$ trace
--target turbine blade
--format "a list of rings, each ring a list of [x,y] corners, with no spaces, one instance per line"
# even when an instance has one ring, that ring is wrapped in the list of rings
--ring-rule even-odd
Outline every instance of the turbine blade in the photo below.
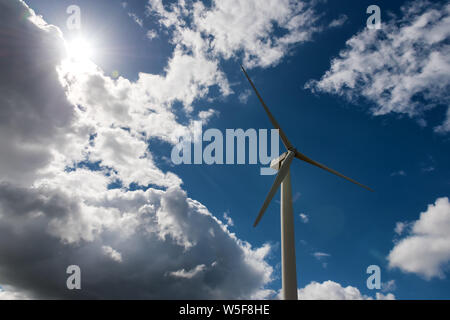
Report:
[[[281,184],[283,180],[286,176],[289,170],[289,167],[292,161],[295,154],[294,152],[290,151],[289,150],[287,157],[284,159],[282,164],[279,170],[275,180],[269,192],[257,217],[253,226],[256,227],[259,222],[261,219],[270,202],[274,196],[278,188]]]
[[[368,190],[373,192],[374,191],[370,188],[348,177],[344,176],[344,175],[313,160],[309,158],[303,154],[297,151],[296,152],[295,157],[306,162],[325,170],[336,175],[349,181]]]
[[[279,130],[279,135],[282,140],[283,143],[287,150],[289,150],[293,148],[293,147],[287,138],[287,137],[276,120],[271,113],[269,109],[263,100],[261,96],[254,85],[252,81],[245,70],[243,66],[241,65],[242,70],[251,85],[257,96],[268,116],[274,128]]]

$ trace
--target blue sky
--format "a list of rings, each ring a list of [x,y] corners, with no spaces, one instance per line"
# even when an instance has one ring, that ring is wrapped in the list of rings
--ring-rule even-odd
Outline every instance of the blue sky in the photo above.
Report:
[[[434,261],[435,265],[417,266],[407,273],[408,265],[425,258],[418,253],[390,266],[389,254],[400,241],[425,234],[412,231],[412,223],[400,235],[394,231],[397,222],[418,222],[421,213],[427,212],[434,215],[432,206],[440,198],[448,197],[450,188],[450,158],[449,137],[450,125],[444,126],[447,117],[449,78],[448,73],[441,78],[423,77],[425,67],[413,72],[409,68],[407,80],[401,67],[389,69],[389,64],[377,66],[368,53],[370,48],[356,53],[368,66],[372,63],[381,69],[372,74],[369,68],[356,69],[367,76],[351,88],[333,78],[322,78],[330,69],[333,59],[346,63],[354,61],[342,55],[343,50],[355,51],[345,42],[353,37],[362,41],[379,33],[374,43],[385,44],[382,32],[395,37],[416,17],[430,10],[442,14],[428,23],[437,25],[449,17],[444,0],[431,3],[404,1],[378,1],[382,16],[382,30],[366,30],[367,8],[374,1],[324,1],[307,5],[313,7],[315,20],[300,26],[309,33],[307,41],[297,41],[283,47],[280,58],[270,60],[262,49],[254,59],[245,60],[246,51],[251,51],[243,43],[229,49],[230,58],[218,49],[209,51],[207,58],[214,62],[224,78],[207,81],[207,95],[197,94],[193,101],[175,99],[170,101],[170,110],[180,124],[187,125],[200,111],[213,110],[218,111],[204,125],[204,129],[217,128],[224,132],[228,128],[272,128],[253,91],[244,103],[238,97],[251,89],[238,66],[242,62],[274,115],[296,148],[310,157],[374,189],[372,193],[308,164],[295,160],[291,166],[297,258],[298,288],[304,288],[314,282],[324,285],[329,280],[345,286],[357,287],[362,296],[375,297],[375,293],[393,293],[397,299],[448,299],[450,291],[448,276],[449,248],[439,249],[435,256],[425,256]],[[48,23],[59,27],[68,42],[75,33],[66,28],[66,8],[74,3],[81,8],[82,32],[90,41],[95,53],[92,60],[109,78],[116,69],[122,78],[133,83],[139,79],[139,73],[164,76],[171,72],[170,61],[180,41],[175,37],[177,25],[164,26],[161,12],[145,15],[146,1],[92,1],[49,1],[27,0],[27,4]],[[260,176],[259,165],[173,165],[164,159],[169,158],[173,144],[155,134],[146,140],[155,166],[163,172],[172,172],[182,180],[182,187],[188,197],[201,203],[216,217],[224,221],[223,214],[227,213],[234,223],[227,228],[239,238],[257,249],[268,243],[271,248],[264,259],[273,269],[271,280],[264,285],[275,296],[281,286],[280,252],[279,192],[256,229],[251,227],[275,176]],[[381,282],[396,283],[386,290],[369,290],[366,286],[368,265],[378,265],[381,269]],[[418,56],[418,61],[429,59],[433,53],[448,53],[448,32],[444,39],[425,47],[426,57]],[[406,87],[417,94],[410,96],[402,91],[397,95],[396,86],[416,78],[422,79],[419,85]],[[389,97],[383,100],[377,91],[368,93],[376,84],[394,84]],[[287,30],[274,22],[267,36],[274,41],[284,36]],[[167,185],[148,182],[129,185],[129,190],[154,188],[164,190]],[[439,214],[443,224],[448,223],[449,208],[444,205]],[[1,278],[0,282],[35,294],[32,288],[27,288]],[[426,239],[449,239],[427,228]],[[231,91],[227,94],[221,93],[220,82],[224,80]],[[192,16],[187,16],[185,28],[194,30]],[[405,5],[418,10],[408,15],[400,8]],[[415,44],[403,44],[396,52],[413,48]],[[95,168],[93,158],[84,162],[90,170]],[[448,71],[448,60],[443,59],[439,68]],[[337,18],[343,18],[338,26],[330,27],[330,23]],[[146,35],[149,30],[156,32],[156,37],[150,40]],[[221,32],[214,29],[209,36],[218,38]],[[307,214],[308,222],[303,223],[300,213]],[[142,25],[136,22],[130,14],[142,19]],[[428,272],[424,269],[434,267],[440,271]],[[314,89],[306,85],[315,79]],[[388,108],[379,115],[374,114],[384,107]],[[186,111],[186,104],[193,108],[193,112]],[[164,6],[169,13],[169,3],[164,1]],[[205,11],[212,10],[208,0]],[[377,50],[389,50],[380,45]]]

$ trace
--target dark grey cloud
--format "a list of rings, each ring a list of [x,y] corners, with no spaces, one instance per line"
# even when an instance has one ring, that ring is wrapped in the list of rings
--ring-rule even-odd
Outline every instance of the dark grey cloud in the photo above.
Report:
[[[0,176],[4,179],[25,181],[29,182],[33,179],[36,169],[45,167],[53,157],[47,148],[39,148],[36,144],[52,144],[63,143],[64,133],[68,130],[73,119],[73,107],[68,101],[62,87],[59,83],[56,68],[62,57],[64,51],[62,37],[57,28],[48,26],[39,28],[39,18],[33,15],[22,1],[0,0],[0,28],[1,32],[0,45],[0,145]],[[34,18],[35,24],[27,17]]]
[[[70,229],[72,224],[83,224],[78,199],[71,198],[58,191],[17,187],[3,183],[0,188],[0,281],[36,298],[113,299],[180,299],[184,298],[211,299],[249,298],[257,293],[269,279],[271,268],[263,261],[264,252],[252,251],[247,244],[241,242],[229,233],[201,204],[186,197],[186,193],[177,187],[165,191],[153,190],[118,193],[113,190],[106,196],[109,200],[99,200],[95,208],[111,208],[114,203],[120,202],[122,206],[120,214],[133,213],[136,220],[131,234],[126,235],[120,225],[107,226],[102,233],[90,241],[82,240],[70,243],[64,240],[64,233],[58,235],[49,229],[53,221],[60,221]],[[82,273],[82,290],[72,292],[66,288],[66,267],[73,264],[79,265]],[[102,249],[106,244],[121,254],[122,262],[111,258]],[[175,275],[182,270],[187,271],[196,269],[200,270],[190,277],[180,277]],[[178,225],[171,229],[167,223],[172,218],[180,219]]]
[[[271,247],[252,248],[250,244],[236,237],[200,203],[189,198],[186,192],[179,187],[180,179],[174,175],[163,173],[149,160],[143,163],[141,149],[147,150],[147,146],[132,127],[129,131],[114,130],[108,112],[117,115],[125,109],[125,97],[120,92],[137,89],[135,84],[123,78],[113,81],[96,69],[91,74],[101,74],[98,78],[86,76],[96,83],[83,83],[82,73],[58,73],[57,68],[64,57],[64,39],[56,27],[47,25],[43,19],[38,17],[20,0],[0,0],[0,69],[0,237],[0,297],[68,299],[223,299],[264,297],[272,292],[264,288],[271,281],[272,269],[264,260]],[[113,178],[104,171],[93,171],[75,167],[70,171],[63,169],[75,158],[74,154],[86,146],[90,146],[96,159],[124,172],[119,178],[128,177],[132,183],[145,173],[147,182],[155,184],[166,175],[177,183],[162,184],[167,189],[161,190],[131,191],[106,188]],[[66,270],[69,265],[80,265],[82,290],[71,291],[66,288]],[[159,115],[166,126],[166,130],[183,132],[168,109],[163,113],[154,112],[148,117]],[[101,148],[101,138],[106,132],[122,144],[115,148]],[[135,111],[145,114],[148,100],[143,100],[132,104]],[[156,76],[151,83],[167,90],[171,85],[164,82],[164,78]],[[81,112],[68,99],[71,93],[84,104]],[[91,123],[96,123],[94,130],[99,133],[93,141],[89,140]],[[83,88],[101,88],[96,91],[77,90],[76,81]],[[148,174],[144,167],[154,170]],[[154,135],[161,131],[148,131]],[[98,108],[92,103],[102,103]]]

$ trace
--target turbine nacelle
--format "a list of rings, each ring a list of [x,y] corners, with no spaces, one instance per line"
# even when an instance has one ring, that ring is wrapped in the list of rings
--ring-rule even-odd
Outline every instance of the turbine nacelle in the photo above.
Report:
[[[279,158],[273,159],[270,163],[270,168],[278,171],[281,167],[283,160],[287,157],[288,153],[289,152],[285,152],[278,157]]]

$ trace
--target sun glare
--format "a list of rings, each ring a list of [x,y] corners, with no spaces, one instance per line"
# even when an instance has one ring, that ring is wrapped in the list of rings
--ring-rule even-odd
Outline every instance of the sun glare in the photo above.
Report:
[[[80,37],[75,39],[71,41],[67,44],[67,51],[68,57],[74,60],[81,62],[90,60],[93,56],[93,50],[91,44],[85,39]]]

